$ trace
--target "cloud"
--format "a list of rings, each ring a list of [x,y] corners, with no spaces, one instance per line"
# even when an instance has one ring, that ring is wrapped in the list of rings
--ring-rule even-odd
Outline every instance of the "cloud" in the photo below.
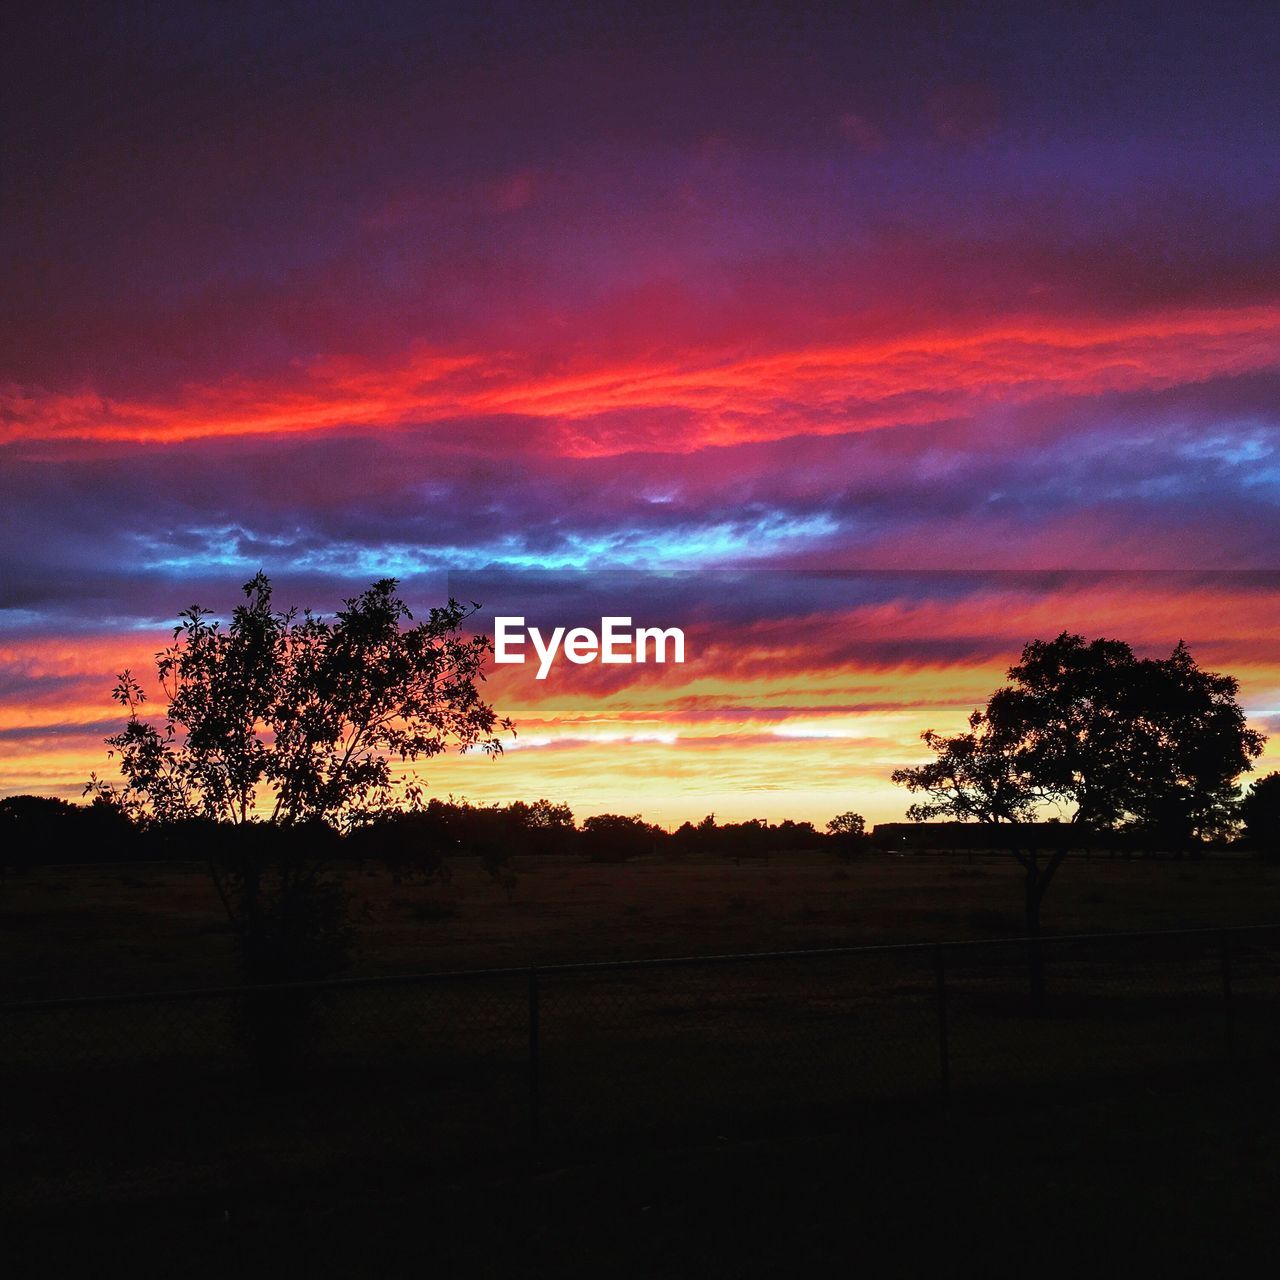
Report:
[[[944,421],[989,404],[1017,405],[1051,397],[1073,397],[1151,390],[1270,369],[1280,340],[1280,307],[1182,311],[1125,320],[1059,321],[1007,318],[978,330],[937,328],[809,348],[743,353],[693,350],[613,364],[584,361],[546,373],[489,357],[422,352],[392,366],[329,358],[314,362],[283,385],[240,380],[187,389],[178,401],[128,401],[11,387],[6,393],[1,442],[80,439],[142,443],[435,423],[450,431],[469,416],[508,416],[545,422],[551,451],[568,456],[618,455],[640,448],[690,452],[701,447]],[[614,418],[638,413],[663,414],[668,429],[636,439],[634,417]]]
[[[493,681],[550,740],[573,735],[602,703],[626,742],[524,752],[523,783],[578,787],[572,772],[659,799],[662,783],[719,811],[729,789],[807,798],[802,774],[835,791],[840,767],[866,780],[932,716],[960,714],[1027,635],[1102,627],[1159,649],[1185,631],[1206,659],[1246,674],[1255,706],[1280,706],[1268,647],[1275,632],[1270,578],[1224,571],[1276,568],[1280,362],[1280,171],[1268,164],[1280,87],[1266,60],[1278,19],[1170,11],[1155,42],[1138,15],[1111,13],[1102,46],[1090,14],[867,11],[850,41],[847,6],[749,7],[730,25],[603,2],[548,18],[536,5],[504,15],[392,6],[375,23],[320,4],[303,24],[265,7],[248,17],[192,10],[156,26],[128,6],[71,24],[33,8],[0,53],[13,112],[2,150],[5,328],[0,380],[0,723],[30,782],[80,776],[115,669],[148,664],[176,610],[196,599],[226,611],[245,577],[266,567],[287,600],[328,609],[376,575],[400,574],[414,607],[439,600],[451,571],[485,598],[589,615],[609,593],[689,626],[701,654],[685,674],[588,672],[549,691]],[[787,739],[786,767],[768,751],[797,726],[831,737]],[[603,580],[621,565],[669,577]],[[1053,570],[1149,569],[1131,578]],[[638,739],[675,732],[678,747]]]

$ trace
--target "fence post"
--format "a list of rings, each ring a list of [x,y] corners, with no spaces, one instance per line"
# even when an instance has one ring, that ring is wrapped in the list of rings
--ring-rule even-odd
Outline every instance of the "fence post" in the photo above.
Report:
[[[528,1074],[527,1078],[528,1092],[528,1137],[530,1153],[537,1154],[540,1138],[540,1017],[539,986],[536,965],[530,965],[528,977]]]
[[[1222,985],[1224,1005],[1224,1022],[1225,1044],[1228,1060],[1234,1056],[1234,1023],[1232,989],[1232,977],[1230,943],[1230,935],[1224,932],[1221,936]]]
[[[944,950],[943,946],[937,946],[934,954],[935,988],[938,1028],[940,1077],[940,1088],[944,1097],[948,1094],[950,1069],[949,1062],[949,1034]]]

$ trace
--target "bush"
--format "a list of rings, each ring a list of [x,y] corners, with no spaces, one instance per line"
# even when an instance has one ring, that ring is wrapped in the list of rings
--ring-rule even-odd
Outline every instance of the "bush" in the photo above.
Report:
[[[655,851],[665,834],[661,829],[646,822],[638,816],[627,816],[604,814],[587,818],[582,825],[579,837],[580,848],[594,862],[606,863],[623,861]]]

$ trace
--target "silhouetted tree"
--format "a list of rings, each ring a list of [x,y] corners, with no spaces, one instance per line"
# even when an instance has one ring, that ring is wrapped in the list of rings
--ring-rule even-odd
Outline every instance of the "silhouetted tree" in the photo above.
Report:
[[[424,805],[380,813],[351,832],[348,842],[357,856],[380,858],[397,876],[447,880],[451,877],[450,856],[478,856],[486,872],[510,894],[514,888],[514,859],[520,856],[551,853],[570,849],[577,835],[570,807],[543,799],[532,802],[516,801],[509,805],[477,805],[464,800],[432,798]]]
[[[826,831],[835,842],[837,851],[842,858],[849,858],[867,843],[867,838],[865,817],[855,812],[847,811],[830,819],[826,825]]]
[[[31,795],[17,795],[0,799],[0,875],[38,865],[62,862],[94,862],[109,861],[135,855],[137,850],[135,827],[115,805],[97,799],[89,805],[72,803],[59,798]]]
[[[949,738],[928,730],[922,737],[936,757],[924,765],[896,770],[892,780],[927,797],[907,811],[913,821],[938,817],[1006,824],[1009,850],[1025,870],[1025,925],[1030,936],[1039,934],[1041,902],[1070,845],[1065,840],[1044,856],[1033,844],[1028,823],[1043,805],[1070,808],[1072,824],[1081,831],[1129,829],[1184,841],[1218,832],[1229,819],[1237,780],[1261,751],[1264,738],[1247,727],[1234,678],[1202,671],[1181,642],[1168,659],[1138,659],[1126,643],[1104,639],[1091,640],[1064,632],[1052,641],[1031,641],[1008,673],[1010,684],[994,692],[985,709],[972,712],[967,732]]]
[[[1129,694],[1133,717],[1132,748],[1136,755],[1124,799],[1121,825],[1144,835],[1148,842],[1180,854],[1202,841],[1225,837],[1237,826],[1239,813],[1238,780],[1262,751],[1265,736],[1248,728],[1245,715],[1237,701],[1238,681],[1232,677],[1201,670],[1181,641],[1167,660],[1142,660]]]
[[[437,808],[445,803],[434,798],[424,807],[390,810],[374,815],[348,833],[346,843],[352,854],[359,859],[376,859],[385,864],[396,880],[437,880],[447,883],[453,875],[448,856],[458,850],[446,831]]]
[[[1016,842],[1018,830],[1030,821],[1045,793],[1030,772],[1028,754],[1019,727],[1001,714],[1001,705],[993,696],[996,712],[976,710],[969,715],[967,732],[948,737],[928,729],[921,736],[935,756],[924,765],[899,769],[892,774],[892,780],[914,792],[923,792],[928,799],[910,806],[907,815],[914,822],[940,818],[1002,826],[1010,831],[1008,847],[1026,871],[1026,921],[1028,933],[1038,932],[1040,900],[1060,860],[1060,855],[1043,869],[1035,849],[1024,849]]]
[[[1249,846],[1268,858],[1280,857],[1280,773],[1271,772],[1253,783],[1240,803],[1240,815],[1243,821],[1245,838]]]
[[[855,812],[849,811],[837,815],[828,821],[826,828],[829,834],[843,836],[861,837],[865,834],[866,828],[865,817]]]
[[[547,854],[559,852],[568,848],[576,832],[573,813],[569,805],[540,798],[532,803],[517,801],[506,807],[508,830],[508,856],[515,854]]]
[[[780,851],[789,850],[805,850],[821,848],[824,842],[812,822],[783,819],[780,823],[770,825],[769,830],[772,847]]]
[[[242,835],[217,841],[208,859],[215,886],[240,937],[247,975],[258,980],[303,977],[336,963],[340,902],[334,885],[320,880],[324,849],[333,825],[349,828],[394,805],[396,797],[390,760],[416,761],[455,747],[500,752],[496,730],[509,728],[477,692],[490,641],[460,634],[469,611],[452,599],[415,625],[391,578],[380,581],[339,610],[332,622],[306,611],[274,609],[269,580],[261,573],[243,587],[245,597],[226,629],[199,605],[182,612],[172,644],[156,656],[167,707],[158,724],[144,717],[145,692],[127,670],[112,695],[130,714],[123,731],[107,739],[124,778],[121,787],[93,778],[88,789],[145,823],[189,823],[202,820],[236,828]]]
[[[413,616],[396,594],[396,579],[382,579],[339,611],[332,622],[307,612],[274,610],[269,580],[261,573],[243,587],[246,603],[235,608],[227,630],[199,605],[186,610],[174,632],[174,644],[157,656],[158,673],[169,702],[162,729],[139,715],[146,695],[128,670],[121,675],[112,697],[130,712],[125,730],[106,740],[118,756],[126,784],[121,790],[95,780],[90,789],[141,815],[175,820],[196,815],[238,824],[263,818],[286,825],[319,818],[345,825],[388,806],[395,799],[390,760],[412,761],[437,755],[451,744],[497,754],[502,749],[494,729],[510,729],[478,695],[477,684],[491,647],[487,637],[458,634],[470,611],[452,600],[412,627],[400,626]]]
[[[710,856],[730,857],[739,864],[743,858],[763,857],[767,863],[772,854],[827,847],[828,839],[817,832],[811,822],[785,819],[776,825],[760,818],[734,823],[717,824],[714,814],[708,814],[696,825],[687,821],[669,835],[655,828],[655,840],[678,855],[694,853]]]
[[[672,844],[679,854],[711,854],[720,850],[719,828],[716,823],[714,814],[708,814],[696,825],[688,821],[683,822],[672,835]]]
[[[583,850],[591,860],[601,862],[622,861],[651,852],[665,833],[639,816],[605,814],[588,817],[581,826],[579,840]]]

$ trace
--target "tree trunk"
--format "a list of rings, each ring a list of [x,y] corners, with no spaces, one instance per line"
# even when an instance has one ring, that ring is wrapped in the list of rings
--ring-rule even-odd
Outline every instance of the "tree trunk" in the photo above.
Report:
[[[1040,907],[1047,880],[1042,874],[1033,854],[1028,862],[1025,885],[1025,927],[1026,931],[1029,990],[1032,1012],[1037,1015],[1042,1011],[1044,999],[1044,963],[1040,939]]]

